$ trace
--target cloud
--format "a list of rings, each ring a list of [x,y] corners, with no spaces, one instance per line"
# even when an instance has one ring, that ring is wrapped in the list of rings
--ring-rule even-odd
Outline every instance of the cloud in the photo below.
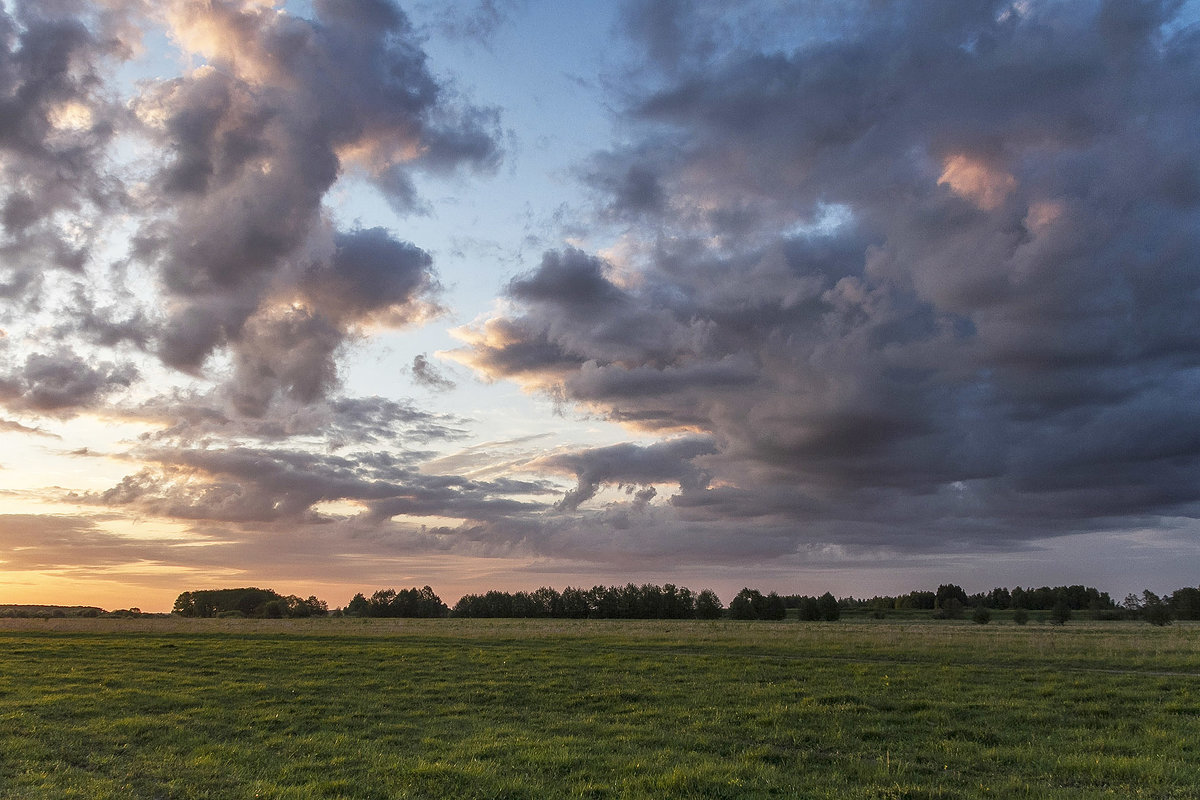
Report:
[[[686,437],[641,447],[633,444],[621,444],[544,457],[533,463],[531,467],[574,472],[579,483],[558,503],[559,510],[576,511],[580,505],[594,497],[602,483],[638,484],[644,485],[637,498],[645,504],[657,493],[649,484],[668,481],[677,482],[683,490],[701,490],[708,484],[708,476],[692,462],[698,456],[714,454],[716,449],[712,440],[705,437]]]
[[[428,253],[380,228],[340,232],[327,219],[321,200],[341,175],[359,176],[371,182],[400,207],[414,201],[409,175],[415,170],[492,169],[498,158],[494,112],[456,102],[429,72],[416,35],[401,10],[389,2],[351,3],[331,0],[314,4],[315,18],[307,21],[256,3],[174,4],[166,14],[178,43],[208,62],[184,76],[155,84],[134,105],[148,135],[172,157],[155,179],[156,202],[170,211],[143,225],[143,239],[163,278],[170,309],[160,351],[165,362],[182,370],[198,371],[213,351],[226,346],[234,357],[237,410],[259,416],[281,395],[309,403],[328,394],[337,383],[336,359],[339,349],[362,324],[397,326],[420,322],[438,311],[432,299],[438,289]]]
[[[79,356],[66,350],[60,350],[50,354],[35,353],[28,356],[21,367],[0,379],[0,398],[10,410],[44,413],[59,416],[72,416],[80,410],[97,407],[113,394],[129,388],[137,380],[138,371],[131,363],[115,364],[108,362],[89,364]]]
[[[421,384],[431,389],[439,391],[447,391],[454,388],[456,384],[451,380],[447,378],[435,367],[430,363],[424,354],[418,354],[413,360],[411,371],[414,378]]]
[[[1136,524],[1200,511],[1200,492],[1188,477],[1200,464],[1200,421],[1193,412],[1200,338],[1187,322],[1200,282],[1200,149],[1193,135],[1200,111],[1192,85],[1200,66],[1195,27],[1173,25],[1179,4],[1005,3],[928,3],[848,4],[837,12],[810,11],[818,35],[785,47],[769,29],[766,4],[743,4],[726,16],[706,4],[630,4],[626,29],[646,50],[626,89],[628,143],[597,154],[581,172],[597,195],[597,232],[622,224],[620,261],[569,249],[547,253],[538,267],[507,286],[508,309],[458,331],[466,345],[454,356],[490,379],[507,379],[641,430],[701,435],[717,449],[680,458],[708,478],[671,498],[675,536],[754,518],[771,551],[820,542],[933,550],[1018,546],[1034,537]],[[560,508],[578,510],[605,479],[581,454],[571,468],[579,480]]]
[[[514,13],[526,6],[525,0],[478,0],[470,4],[459,5],[443,3],[423,4],[419,6],[422,13],[431,16],[433,21],[430,27],[449,39],[457,39],[489,46],[499,30],[509,23]]]
[[[336,516],[371,520],[378,525],[397,515],[487,522],[540,509],[540,504],[508,497],[515,494],[540,494],[548,490],[544,484],[503,479],[480,481],[449,475],[430,475],[418,471],[414,458],[382,451],[323,454],[297,448],[231,446],[203,448],[145,448],[137,453],[138,460],[149,465],[104,492],[71,495],[72,501],[133,510],[165,518],[251,524],[291,521],[295,523],[320,523],[335,519],[316,507],[321,503],[350,503],[355,510]]]
[[[93,9],[79,16],[71,15],[69,5],[20,3],[0,11],[0,121],[0,252],[1,295],[23,298],[40,285],[43,273],[51,269],[80,273],[95,246],[101,219],[120,204],[124,187],[103,172],[100,163],[121,121],[122,109],[103,92],[103,70],[128,56],[129,45],[121,36],[123,15],[119,9]]]
[[[291,441],[313,445],[325,451],[334,451],[353,446],[390,449],[412,444],[457,440],[465,436],[468,421],[449,415],[422,410],[407,402],[380,397],[337,397],[313,403],[280,404],[269,417],[259,418],[227,413],[225,400],[216,393],[201,394],[177,392],[112,412],[122,418],[155,425],[158,429],[142,434],[141,440],[163,447],[189,448],[214,442],[252,440],[264,443]]]
[[[280,402],[316,403],[339,386],[338,360],[345,348],[368,330],[419,324],[442,312],[431,255],[384,228],[339,229],[325,206],[326,197],[340,179],[370,183],[404,214],[420,209],[415,174],[494,170],[500,160],[498,111],[465,102],[427,66],[421,35],[391,0],[320,0],[305,19],[271,2],[227,0],[199,4],[183,0],[157,5],[129,2],[21,4],[0,12],[1,95],[0,166],[6,188],[0,191],[0,293],[15,324],[70,295],[53,330],[68,347],[131,348],[157,354],[167,367],[210,380],[227,380],[233,412],[261,418]],[[114,81],[115,67],[139,54],[143,35],[161,27],[191,62],[182,74],[126,86]],[[130,241],[127,253],[114,255],[114,240]],[[33,398],[34,408],[60,401]]]

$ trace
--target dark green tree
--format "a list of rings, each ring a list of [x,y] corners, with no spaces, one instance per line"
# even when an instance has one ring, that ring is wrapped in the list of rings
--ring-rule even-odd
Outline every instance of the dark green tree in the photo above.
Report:
[[[1143,619],[1153,625],[1160,627],[1171,624],[1172,620],[1170,607],[1159,596],[1148,590],[1144,590],[1143,595],[1141,611]]]
[[[840,617],[840,607],[837,600],[829,591],[817,598],[817,607],[820,613],[821,619],[825,621],[837,621]]]
[[[773,590],[766,597],[761,618],[769,620],[782,620],[786,618],[787,609],[784,599]]]
[[[709,589],[705,589],[700,592],[696,600],[696,615],[698,619],[713,620],[718,619],[722,616],[723,605],[716,593]]]
[[[737,620],[753,620],[759,618],[759,610],[765,604],[765,599],[759,590],[744,587],[731,602],[729,608],[731,618]]]
[[[960,586],[953,584],[944,584],[939,586],[935,594],[935,608],[944,609],[948,600],[953,599],[957,600],[961,607],[965,607],[969,602],[967,594]]]

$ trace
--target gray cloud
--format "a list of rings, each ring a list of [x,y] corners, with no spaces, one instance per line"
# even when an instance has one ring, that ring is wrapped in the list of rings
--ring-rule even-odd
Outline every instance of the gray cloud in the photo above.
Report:
[[[5,186],[0,192],[0,298],[10,300],[9,319],[21,319],[67,289],[75,296],[55,335],[105,348],[131,347],[157,353],[166,365],[210,379],[215,354],[230,356],[229,397],[237,414],[262,417],[278,403],[313,403],[329,395],[338,384],[338,356],[365,326],[415,325],[440,312],[430,254],[381,228],[338,230],[322,203],[335,182],[345,176],[370,183],[406,214],[421,205],[411,177],[418,172],[491,171],[499,163],[498,111],[465,103],[428,69],[419,33],[391,0],[322,0],[312,5],[312,20],[243,0],[153,5],[132,1],[105,3],[16,3],[0,14],[0,166]],[[126,104],[111,79],[115,65],[134,56],[146,29],[164,24],[195,65],[181,76],[138,83]],[[115,224],[135,228],[128,253],[103,264],[96,244]],[[148,272],[163,296],[153,305],[123,289],[130,274]],[[132,158],[116,149],[134,136],[156,150]],[[73,282],[50,275],[49,266],[74,275]]]
[[[396,515],[445,517],[487,522],[540,509],[540,504],[510,499],[513,494],[541,494],[549,491],[545,484],[504,479],[479,481],[453,476],[421,473],[414,458],[382,451],[322,454],[300,449],[227,446],[208,448],[146,448],[136,453],[139,460],[150,465],[105,491],[72,496],[73,500],[172,518],[252,524],[289,520],[316,524],[331,518],[315,507],[320,503],[353,502],[359,510],[348,515],[381,523]]]
[[[431,389],[439,391],[447,391],[454,388],[456,384],[441,373],[428,359],[424,354],[419,354],[413,358],[411,369],[412,376],[421,384]]]
[[[50,354],[36,353],[29,355],[21,366],[0,379],[0,400],[12,410],[42,413],[59,416],[71,416],[80,410],[97,407],[113,394],[129,388],[137,379],[139,373],[131,363],[115,364],[110,362],[88,363],[81,357],[64,349]]]
[[[550,456],[538,460],[531,467],[568,471],[576,475],[578,483],[558,504],[559,510],[574,511],[583,503],[592,498],[603,483],[650,484],[657,482],[677,482],[683,490],[704,490],[710,478],[692,461],[699,456],[716,453],[713,441],[706,437],[687,437],[654,444],[644,447],[631,444],[621,444]],[[636,494],[643,505],[656,495],[653,487],[645,487]]]
[[[0,194],[0,296],[26,298],[39,288],[43,273],[51,269],[80,273],[95,245],[99,220],[119,205],[124,188],[104,172],[99,164],[120,123],[124,112],[103,92],[103,69],[129,56],[128,47],[120,35],[124,16],[119,9],[92,9],[77,16],[70,5],[18,2],[0,11],[0,171],[3,182]],[[72,221],[69,231],[62,223],[66,217]]]
[[[337,383],[336,355],[357,326],[368,321],[392,325],[409,324],[437,312],[431,299],[437,290],[428,253],[382,229],[337,231],[325,217],[321,201],[339,175],[358,175],[375,184],[398,207],[415,201],[408,175],[415,170],[445,171],[460,166],[490,169],[498,158],[494,112],[457,103],[429,72],[417,38],[402,11],[390,2],[351,3],[331,0],[315,4],[312,21],[232,3],[178,7],[174,27],[184,45],[198,49],[213,67],[152,86],[135,105],[149,135],[173,157],[156,178],[157,197],[172,212],[144,226],[145,251],[160,267],[171,308],[159,352],[168,364],[189,371],[199,370],[214,350],[228,346],[234,360],[235,405],[240,414],[261,415],[281,396],[309,403],[328,394]]]
[[[1194,516],[1199,510],[1200,422],[1193,412],[1200,338],[1189,321],[1200,284],[1200,149],[1192,132],[1200,121],[1200,53],[1195,26],[1171,26],[1178,3],[979,3],[854,5],[818,22],[822,35],[782,50],[743,3],[726,30],[708,4],[633,4],[627,25],[648,50],[625,114],[631,144],[597,155],[582,172],[599,194],[603,221],[625,220],[628,248],[616,264],[573,250],[548,253],[539,267],[507,287],[517,310],[466,330],[460,358],[492,378],[508,378],[640,429],[707,433],[720,452],[702,455],[707,484],[683,489],[670,503],[682,521],[704,527],[753,518],[774,549],[821,541],[920,549],[1006,546],[1050,534],[1147,524],[1164,515]],[[597,491],[582,465],[570,509]],[[732,30],[763,36],[763,50],[727,37]]]
[[[212,393],[204,395],[178,393],[144,402],[137,406],[113,412],[133,420],[149,422],[161,427],[142,435],[142,440],[162,448],[172,447],[185,448],[217,442],[252,440],[263,443],[291,440],[315,443],[321,450],[334,451],[353,446],[388,449],[432,442],[456,440],[466,435],[466,420],[417,408],[410,403],[381,397],[340,397],[312,403],[295,403],[277,406],[268,418],[250,417],[226,413],[226,404],[220,396]]]
[[[478,0],[469,6],[441,3],[420,5],[421,11],[432,19],[431,28],[447,38],[476,42],[485,46],[489,45],[499,30],[510,21],[512,14],[526,5],[525,0]]]

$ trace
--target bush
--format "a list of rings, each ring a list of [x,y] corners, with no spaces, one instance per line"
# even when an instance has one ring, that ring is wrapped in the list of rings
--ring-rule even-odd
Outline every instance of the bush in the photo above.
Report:
[[[1013,610],[1012,617],[1015,624],[1020,625],[1024,625],[1028,622],[1029,616],[1028,611],[1023,608],[1017,608]]]
[[[1051,610],[1049,620],[1054,624],[1062,625],[1071,619],[1071,610],[1065,599],[1059,599],[1054,605]]]
[[[977,624],[983,625],[989,623],[991,619],[991,611],[986,607],[981,605],[975,607],[972,616],[972,620]]]
[[[963,615],[964,604],[956,597],[951,596],[942,603],[934,616],[938,619],[960,619]]]

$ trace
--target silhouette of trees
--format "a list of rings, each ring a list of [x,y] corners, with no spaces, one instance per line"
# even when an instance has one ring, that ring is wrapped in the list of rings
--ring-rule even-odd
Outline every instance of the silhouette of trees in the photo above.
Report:
[[[722,608],[720,599],[709,589],[696,595],[690,589],[669,584],[662,585],[646,584],[640,586],[630,583],[623,586],[595,586],[589,590],[567,586],[561,593],[550,587],[543,587],[533,592],[514,592],[489,591],[483,594],[468,594],[459,599],[450,614],[455,617],[572,618],[614,619],[686,619],[719,617]]]
[[[347,616],[354,616],[384,618],[433,618],[447,616],[449,609],[429,585],[419,588],[412,588],[399,590],[389,589],[378,590],[368,599],[360,593],[355,595],[347,605],[343,613]]]
[[[181,593],[174,602],[173,613],[186,617],[242,616],[256,618],[289,618],[323,616],[328,613],[327,604],[313,596],[303,599],[294,595],[282,596],[272,590],[249,587],[242,588],[194,591]]]

